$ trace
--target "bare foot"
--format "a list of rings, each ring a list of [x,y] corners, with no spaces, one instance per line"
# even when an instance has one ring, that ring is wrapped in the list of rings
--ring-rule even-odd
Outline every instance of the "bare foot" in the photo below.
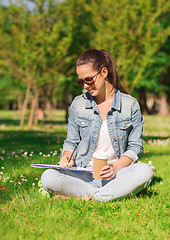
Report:
[[[70,198],[62,195],[56,195],[54,196],[50,199],[50,201],[55,200],[61,199],[62,200],[66,200]]]
[[[87,196],[84,196],[78,199],[80,199],[84,201],[89,201],[91,199],[93,201],[94,201],[91,195]]]
[[[51,201],[60,199],[63,200],[67,200],[70,198],[62,195],[56,195],[54,196],[49,200]],[[91,195],[87,196],[80,197],[74,198],[78,200],[89,201],[91,199],[93,202],[93,199]]]

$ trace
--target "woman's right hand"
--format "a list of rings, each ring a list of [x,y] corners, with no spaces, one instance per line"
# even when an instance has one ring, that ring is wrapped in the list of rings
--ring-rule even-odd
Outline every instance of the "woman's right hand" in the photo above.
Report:
[[[66,168],[68,168],[74,165],[73,157],[69,162],[69,160],[71,156],[72,152],[68,151],[64,152],[64,153],[60,160],[59,165],[60,166]]]

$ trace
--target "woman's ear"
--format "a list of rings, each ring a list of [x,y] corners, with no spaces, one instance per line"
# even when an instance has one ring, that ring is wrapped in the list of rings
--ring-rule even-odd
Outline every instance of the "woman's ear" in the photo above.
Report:
[[[108,74],[108,71],[106,67],[103,67],[101,71],[101,75],[102,74],[104,78],[107,78]]]

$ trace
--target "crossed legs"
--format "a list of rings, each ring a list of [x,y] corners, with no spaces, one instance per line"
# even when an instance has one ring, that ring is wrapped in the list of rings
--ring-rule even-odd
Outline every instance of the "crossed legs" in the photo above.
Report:
[[[114,199],[118,199],[127,196],[131,194],[135,194],[141,191],[147,187],[150,183],[153,175],[153,172],[149,165],[142,163],[136,163],[122,169],[116,174],[114,178],[108,181],[104,180],[95,180],[92,175],[92,174],[87,172],[83,172],[71,171],[67,169],[61,170],[49,169],[45,171],[42,175],[41,180],[44,189],[51,193],[57,194],[53,198],[54,200],[59,198],[64,199],[68,199],[70,195],[71,195],[78,199],[88,200],[92,198],[97,201],[102,201],[106,202]]]

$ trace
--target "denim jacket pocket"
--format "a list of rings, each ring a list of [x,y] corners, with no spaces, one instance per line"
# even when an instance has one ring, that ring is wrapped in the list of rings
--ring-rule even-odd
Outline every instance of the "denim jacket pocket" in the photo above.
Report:
[[[76,122],[79,127],[87,127],[91,125],[91,120],[82,118],[77,118]]]
[[[119,122],[116,123],[116,127],[118,134],[118,138],[121,140],[125,140],[127,137],[129,133],[130,129],[132,126],[132,121],[130,120],[127,120]]]
[[[118,129],[126,130],[128,128],[132,125],[132,121],[130,120],[126,120],[124,121],[118,122],[117,125]]]
[[[89,136],[90,132],[89,130],[91,125],[91,120],[82,118],[78,118],[77,117],[76,122],[79,128],[80,134],[80,136],[83,138],[87,138],[85,137]]]

